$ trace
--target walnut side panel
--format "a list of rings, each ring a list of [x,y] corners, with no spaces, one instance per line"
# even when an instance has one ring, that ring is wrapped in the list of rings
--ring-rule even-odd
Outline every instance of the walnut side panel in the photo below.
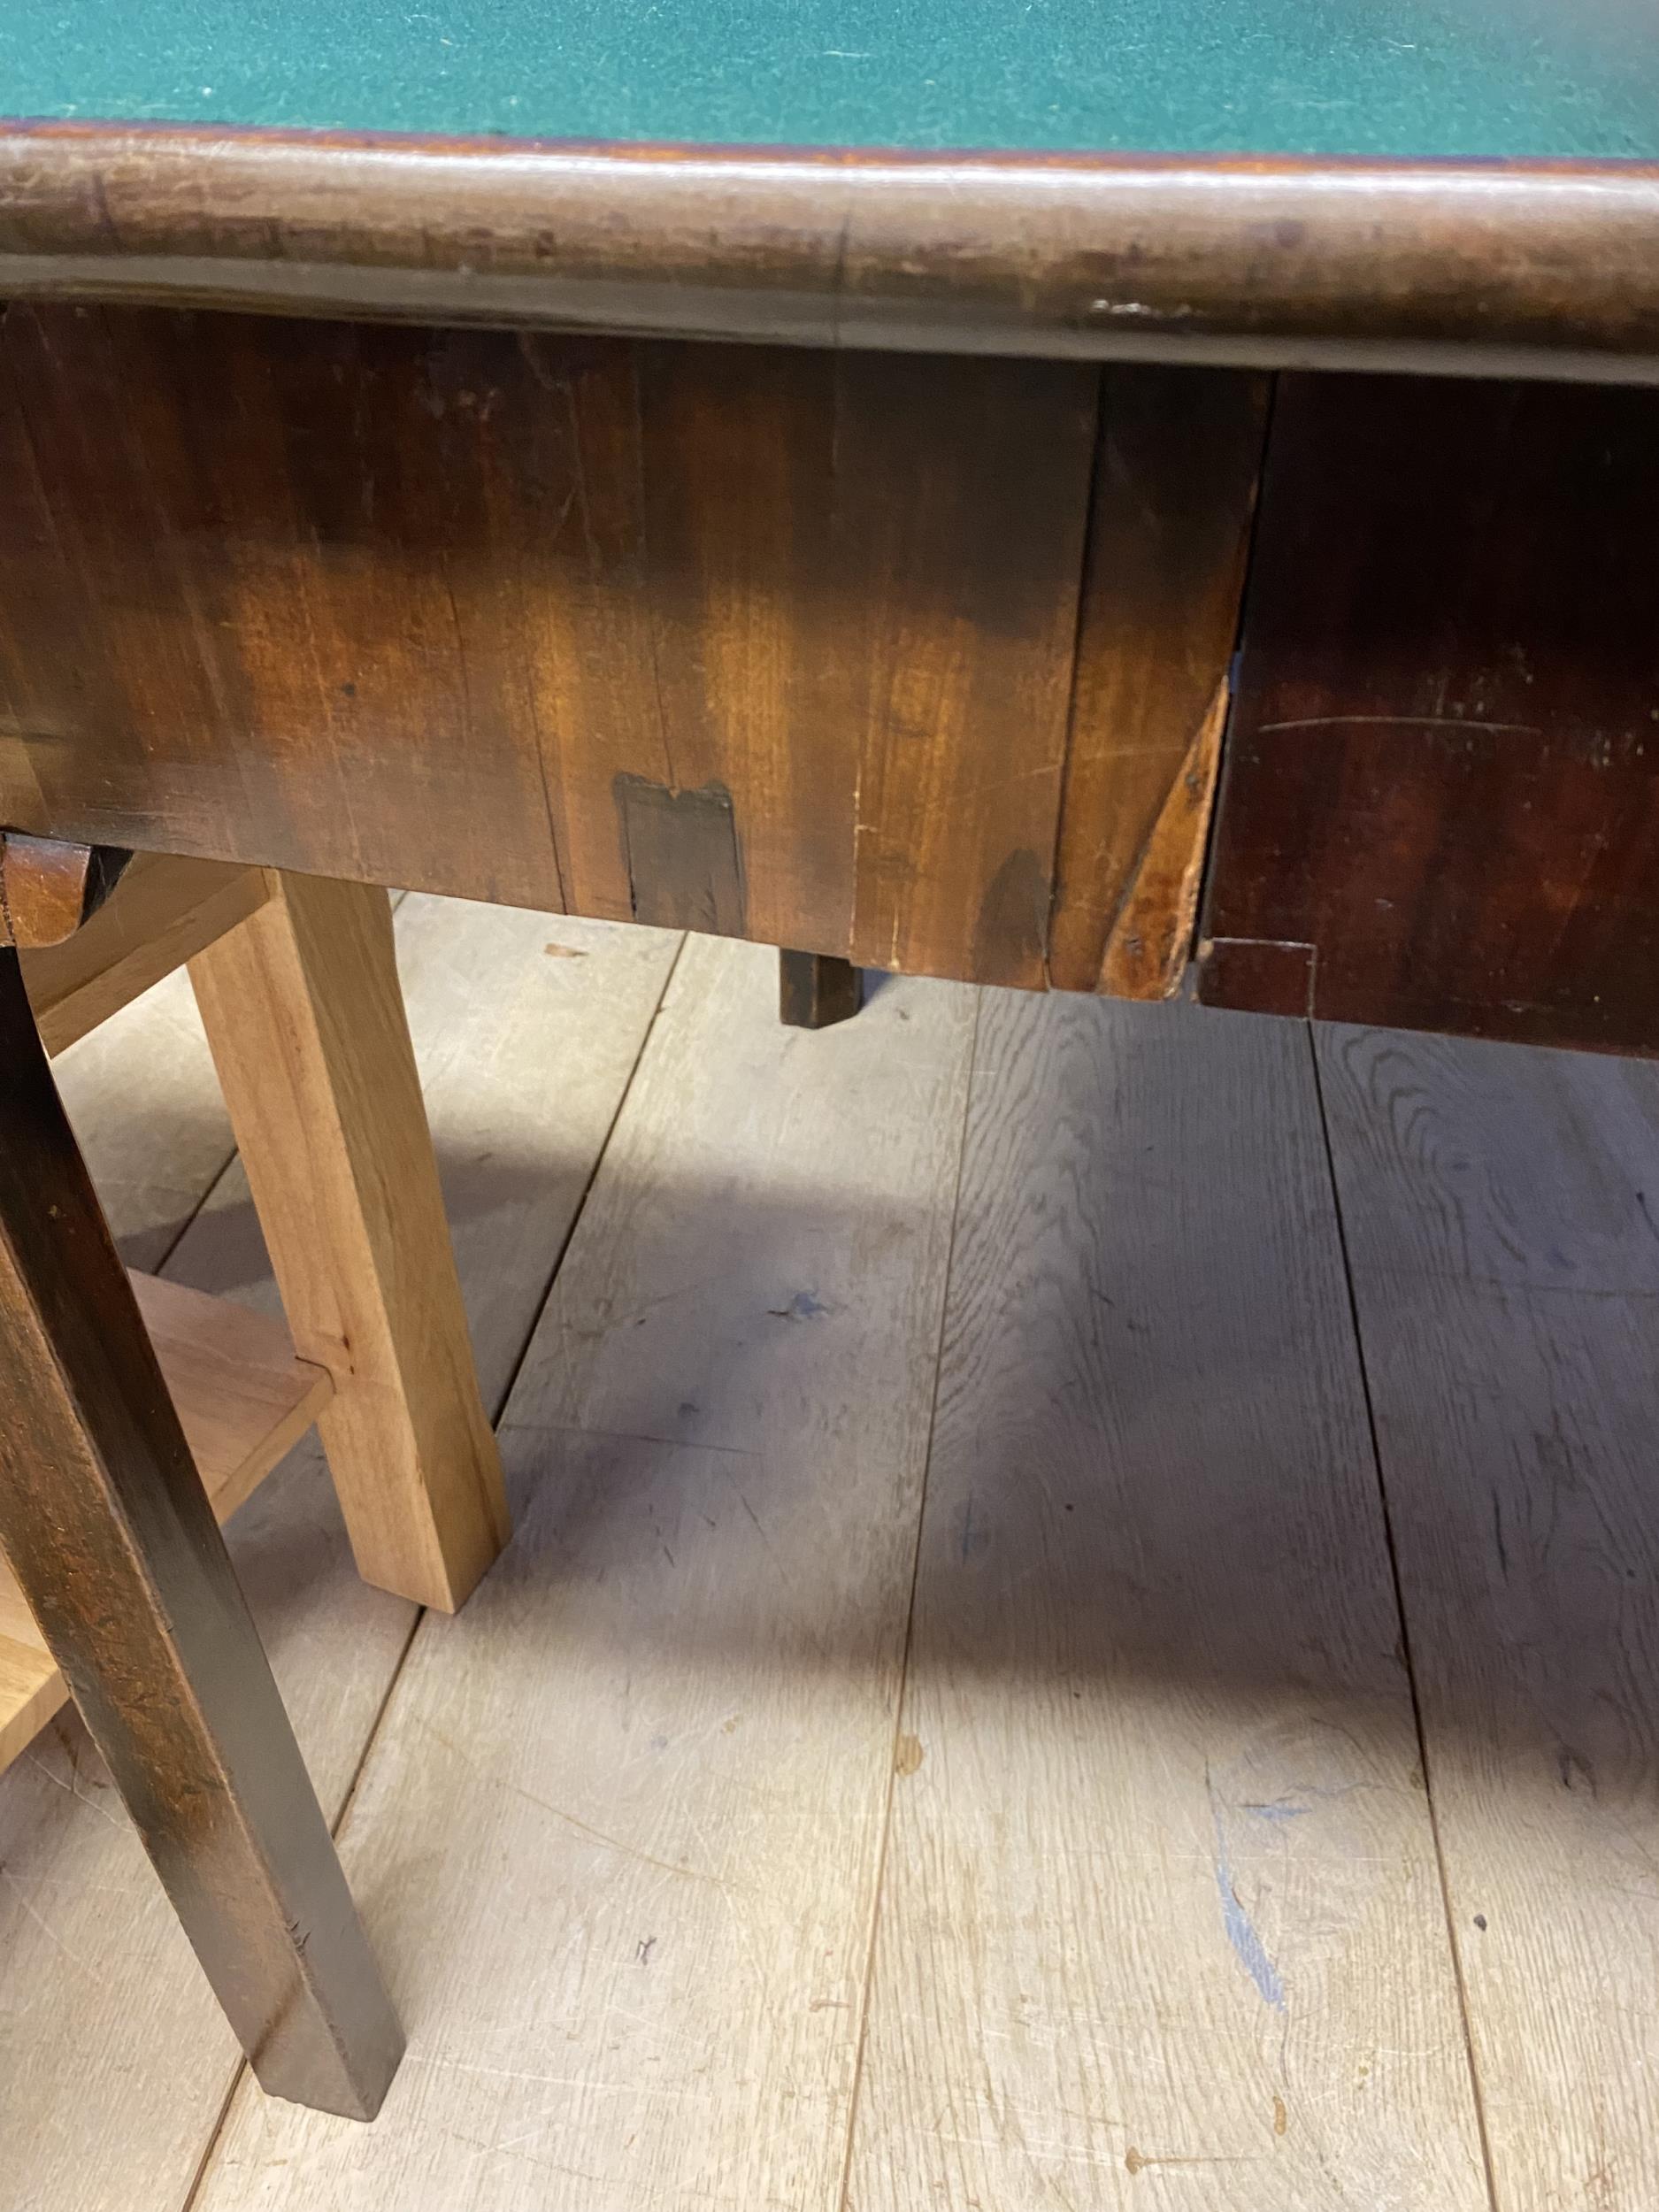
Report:
[[[679,924],[887,964],[1004,982],[1042,982],[1099,373],[1081,364],[882,357],[25,304],[0,329],[0,472],[17,511],[0,543],[0,821],[31,830],[603,916]]]
[[[575,473],[558,406],[523,403],[535,380],[511,342],[479,334],[405,333],[184,314],[12,308],[0,332],[0,472],[12,506],[0,557],[1,799],[10,824],[90,820],[99,841],[474,893],[531,905],[560,903],[523,638],[543,555],[536,534],[570,496]]]
[[[1033,987],[1043,985],[1098,389],[1098,373],[1064,365],[862,356],[842,363],[836,437],[847,479],[837,518],[837,599],[859,609],[859,634],[847,638],[851,721],[860,734],[856,781],[856,916],[850,956],[858,964]]]
[[[1540,1043],[1659,1053],[1659,399],[1640,391],[1301,377],[1282,382],[1264,477],[1240,672],[1204,918],[1199,992],[1206,1002]]]

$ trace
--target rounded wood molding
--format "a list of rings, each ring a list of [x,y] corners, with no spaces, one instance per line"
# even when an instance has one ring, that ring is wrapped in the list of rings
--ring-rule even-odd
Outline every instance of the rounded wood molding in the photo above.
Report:
[[[1659,165],[952,155],[419,139],[124,125],[0,124],[0,296],[157,302],[291,314],[464,321],[815,345],[1283,366],[1349,366],[1637,381],[1659,380]]]

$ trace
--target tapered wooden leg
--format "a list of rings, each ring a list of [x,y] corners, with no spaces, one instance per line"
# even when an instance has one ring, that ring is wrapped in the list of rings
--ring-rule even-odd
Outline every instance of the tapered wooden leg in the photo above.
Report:
[[[849,1018],[858,1011],[862,999],[862,972],[846,959],[783,949],[780,955],[780,1013],[783,1024],[818,1030]]]
[[[12,949],[0,949],[0,1543],[260,2083],[273,2094],[365,2119],[379,2108],[403,2045],[280,1700],[48,1070]]]
[[[337,1392],[319,1424],[359,1570],[369,1582],[447,1612],[461,1604],[511,1532],[495,1441],[482,1405],[396,971],[389,902],[380,888],[273,872],[270,901],[190,964],[192,979],[297,1353],[331,1371]]]

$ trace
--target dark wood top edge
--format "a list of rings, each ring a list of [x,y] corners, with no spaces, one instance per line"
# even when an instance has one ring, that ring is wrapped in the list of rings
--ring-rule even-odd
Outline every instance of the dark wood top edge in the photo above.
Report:
[[[805,145],[787,143],[517,137],[496,134],[475,136],[174,122],[16,117],[0,114],[0,141],[77,144],[128,151],[172,150],[190,157],[237,148],[296,157],[366,154],[472,162],[489,158],[602,162],[641,166],[695,164],[732,170],[782,168],[821,173],[826,169],[953,171],[961,168],[1028,172],[1263,173],[1285,175],[1512,175],[1610,180],[1644,174],[1659,179],[1659,161],[1624,157],[1390,157],[1156,150],[1114,152],[973,147],[928,150],[877,145]]]
[[[0,292],[342,316],[389,316],[818,344],[1585,377],[1659,380],[1659,164],[1353,160],[778,149],[421,139],[158,126],[0,122]]]

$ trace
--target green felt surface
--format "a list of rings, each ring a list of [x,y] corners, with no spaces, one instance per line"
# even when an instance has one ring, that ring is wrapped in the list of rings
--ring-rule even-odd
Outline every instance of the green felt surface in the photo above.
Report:
[[[0,114],[518,136],[913,148],[1659,157],[1659,0],[0,0]]]

